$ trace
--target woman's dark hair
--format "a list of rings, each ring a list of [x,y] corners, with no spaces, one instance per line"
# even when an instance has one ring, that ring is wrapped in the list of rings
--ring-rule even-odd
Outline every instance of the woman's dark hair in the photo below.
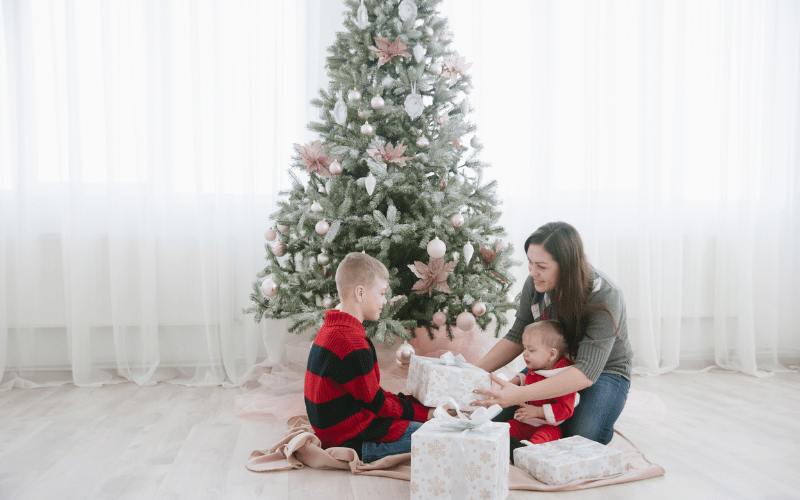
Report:
[[[558,264],[558,281],[554,291],[553,316],[561,322],[568,345],[567,352],[570,358],[576,359],[579,344],[585,334],[590,313],[603,312],[612,315],[605,306],[588,303],[588,296],[592,289],[592,269],[584,253],[582,241],[576,229],[566,222],[550,222],[539,227],[524,243],[526,255],[530,244],[542,245]]]

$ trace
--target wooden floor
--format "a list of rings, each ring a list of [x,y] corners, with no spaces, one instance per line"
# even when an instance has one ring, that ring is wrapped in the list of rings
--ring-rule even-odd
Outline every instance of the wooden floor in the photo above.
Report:
[[[85,390],[71,386],[36,389],[16,389],[0,393],[0,500],[92,499],[220,499],[281,498],[409,499],[409,483],[395,479],[353,476],[349,472],[305,470],[263,474],[249,472],[243,465],[252,450],[265,448],[283,436],[283,423],[240,419],[232,415],[233,398],[240,391],[220,388],[191,388],[167,384],[141,388],[132,383]],[[556,498],[560,500],[615,499],[800,499],[800,373],[784,373],[763,380],[735,373],[714,371],[701,374],[669,374],[652,378],[635,377],[631,390],[656,394],[667,410],[659,423],[625,419],[617,427],[653,462],[665,468],[667,475],[643,481],[574,492],[554,493],[511,491],[509,499]]]

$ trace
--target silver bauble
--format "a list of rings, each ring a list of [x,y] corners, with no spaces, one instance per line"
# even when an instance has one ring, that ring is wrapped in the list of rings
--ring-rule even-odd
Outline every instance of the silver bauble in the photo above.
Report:
[[[396,358],[396,362],[399,367],[403,368],[407,368],[410,363],[411,358],[415,353],[414,347],[407,342],[403,342],[397,349],[395,354]]]

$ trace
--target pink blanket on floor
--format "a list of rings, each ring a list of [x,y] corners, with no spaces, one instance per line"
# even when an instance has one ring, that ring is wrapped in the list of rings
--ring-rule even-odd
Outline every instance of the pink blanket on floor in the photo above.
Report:
[[[288,421],[289,429],[285,438],[268,449],[254,451],[246,463],[247,469],[257,472],[268,472],[302,468],[306,466],[319,469],[338,469],[349,470],[354,474],[383,476],[410,481],[410,454],[395,455],[367,464],[360,461],[355,451],[349,448],[336,448],[322,449],[319,440],[314,434],[306,416],[296,416]],[[548,485],[537,480],[519,468],[510,466],[509,488],[520,490],[557,491],[583,489],[656,477],[664,474],[663,468],[648,461],[640,451],[623,435],[616,431],[614,437],[608,446],[623,451],[624,472],[618,475],[597,479],[582,480],[559,486]]]

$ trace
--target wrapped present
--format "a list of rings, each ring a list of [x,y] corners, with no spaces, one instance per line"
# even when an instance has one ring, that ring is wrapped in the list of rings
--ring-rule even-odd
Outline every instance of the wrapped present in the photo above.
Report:
[[[418,356],[412,356],[409,366],[406,387],[406,391],[426,406],[433,407],[439,406],[445,397],[451,397],[457,401],[462,411],[471,411],[476,408],[470,404],[474,401],[486,397],[472,393],[476,388],[491,389],[491,377],[488,372],[466,362],[462,355],[455,356],[450,352],[446,352],[438,358],[430,358]]]
[[[622,473],[622,452],[580,436],[574,436],[554,441],[535,445],[522,441],[530,445],[514,449],[514,464],[521,468],[540,481],[550,485],[563,485],[577,480],[602,478]]]
[[[509,468],[509,423],[494,423],[490,420],[502,410],[497,404],[488,409],[480,407],[469,418],[460,412],[457,417],[450,416],[440,405],[434,412],[434,418],[425,423],[412,435],[410,491],[412,500],[433,499],[474,500],[504,500],[508,494]],[[457,405],[453,399],[447,399],[451,405]]]

